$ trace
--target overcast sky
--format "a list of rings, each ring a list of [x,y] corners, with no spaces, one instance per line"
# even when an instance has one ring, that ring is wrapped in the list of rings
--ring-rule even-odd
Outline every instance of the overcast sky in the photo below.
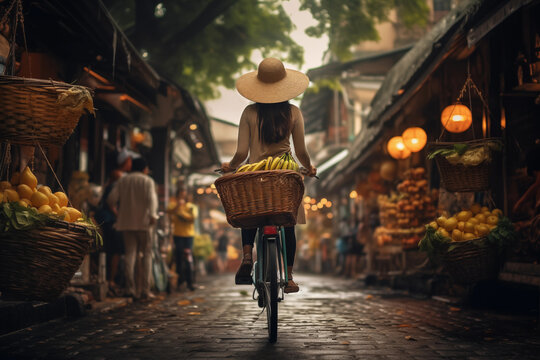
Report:
[[[285,64],[285,66],[305,72],[310,69],[322,65],[323,52],[327,49],[328,41],[326,37],[320,39],[308,37],[304,31],[308,26],[316,24],[309,11],[299,11],[299,0],[291,0],[282,2],[285,10],[289,15],[296,26],[296,30],[291,33],[291,37],[300,45],[304,47],[304,65],[299,69],[295,66]],[[220,99],[205,102],[206,109],[210,116],[229,121],[234,123],[238,123],[243,108],[251,102],[244,98],[235,90],[220,89],[222,95]],[[253,57],[254,62],[259,63],[262,59],[256,52]]]

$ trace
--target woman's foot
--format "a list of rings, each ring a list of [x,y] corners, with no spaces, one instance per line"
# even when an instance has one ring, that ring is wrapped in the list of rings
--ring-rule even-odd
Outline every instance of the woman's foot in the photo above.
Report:
[[[292,278],[289,278],[288,282],[284,290],[285,293],[294,293],[299,291],[299,287],[294,281]]]
[[[251,285],[252,283],[251,270],[252,272],[253,261],[251,257],[244,257],[235,277],[235,284],[240,285]]]

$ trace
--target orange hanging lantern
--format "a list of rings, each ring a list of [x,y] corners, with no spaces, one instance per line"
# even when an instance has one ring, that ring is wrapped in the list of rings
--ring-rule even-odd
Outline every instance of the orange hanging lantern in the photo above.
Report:
[[[405,145],[401,136],[397,136],[392,138],[388,141],[387,148],[388,151],[391,156],[396,159],[405,159],[409,157],[411,153],[411,152]]]
[[[412,152],[417,152],[423,149],[427,141],[427,134],[422,128],[418,127],[412,127],[405,130],[402,135],[403,142],[406,147]]]
[[[469,108],[465,105],[458,103],[454,104],[446,107],[443,111],[441,115],[441,122],[445,129],[450,132],[455,133],[460,133],[465,131],[471,126],[472,122],[472,114]]]

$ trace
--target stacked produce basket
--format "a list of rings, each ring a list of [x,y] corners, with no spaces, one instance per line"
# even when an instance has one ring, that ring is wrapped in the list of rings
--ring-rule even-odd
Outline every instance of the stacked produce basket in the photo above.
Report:
[[[404,174],[404,180],[397,185],[398,193],[388,196],[382,195],[378,197],[379,209],[379,216],[381,225],[376,231],[375,235],[379,245],[389,244],[396,245],[401,245],[405,249],[412,249],[416,248],[425,231],[423,224],[434,217],[436,213],[438,194],[437,190],[429,190],[424,167],[420,167],[407,170]]]
[[[501,256],[505,245],[515,237],[514,229],[509,219],[503,216],[503,212],[499,209],[495,209],[476,203],[469,208],[464,208],[454,214],[444,214],[428,224],[426,233],[419,245],[421,250],[426,251],[431,258],[443,264],[455,281],[464,284],[471,284],[475,282],[496,278],[501,262]],[[432,143],[429,158],[435,159],[441,176],[441,185],[450,192],[476,192],[490,190],[490,172],[493,166],[496,152],[501,150],[502,144],[499,139],[488,138],[458,143]]]
[[[0,292],[6,298],[52,301],[62,293],[81,264],[91,245],[97,243],[100,238],[97,227],[78,210],[70,206],[69,200],[63,190],[54,192],[46,185],[40,185],[29,166],[10,175],[8,159],[3,156],[0,190]],[[45,157],[42,146],[62,146],[73,131],[84,111],[93,112],[92,94],[89,89],[60,82],[0,75],[0,140],[4,149],[10,150],[11,144],[37,146]]]

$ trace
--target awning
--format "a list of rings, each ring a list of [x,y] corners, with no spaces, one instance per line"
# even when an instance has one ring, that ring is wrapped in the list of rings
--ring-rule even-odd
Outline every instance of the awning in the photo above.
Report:
[[[522,7],[529,4],[533,2],[533,0],[510,0],[499,9],[490,15],[484,20],[479,24],[470,29],[467,36],[467,43],[469,48],[473,46],[477,43],[487,34],[493,29],[501,23],[512,14],[518,10]]]
[[[381,87],[372,101],[371,110],[367,119],[368,126],[354,139],[349,155],[337,166],[322,184],[323,187],[337,187],[349,178],[351,173],[362,164],[376,148],[375,144],[379,141],[385,126],[391,126],[390,122],[396,114],[411,98],[420,88],[423,83],[455,47],[462,44],[464,29],[471,26],[477,18],[491,12],[494,7],[493,2],[504,3],[503,0],[472,0],[458,6],[436,24],[433,30],[416,43],[412,49],[389,71]]]
[[[146,62],[121,30],[104,5],[101,1],[83,0],[74,1],[52,0],[32,1],[26,0],[24,4],[25,14],[25,31],[30,47],[37,47],[32,44],[46,44],[56,55],[66,59],[73,63],[79,63],[107,77],[109,81],[113,81],[120,92],[126,92],[143,103],[155,103],[155,95],[161,84],[160,77],[152,67]]]

